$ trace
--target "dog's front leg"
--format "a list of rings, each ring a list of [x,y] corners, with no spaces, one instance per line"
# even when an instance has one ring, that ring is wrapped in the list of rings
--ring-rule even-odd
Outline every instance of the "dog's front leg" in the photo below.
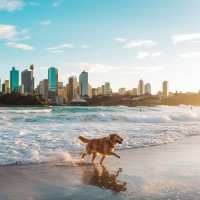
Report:
[[[120,158],[120,156],[113,152],[110,154],[116,157],[119,158]]]

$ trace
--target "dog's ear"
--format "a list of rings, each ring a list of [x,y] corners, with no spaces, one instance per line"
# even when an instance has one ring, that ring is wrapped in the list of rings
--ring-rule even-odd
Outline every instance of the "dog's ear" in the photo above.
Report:
[[[115,136],[115,134],[110,134],[109,136],[111,140],[113,140]]]

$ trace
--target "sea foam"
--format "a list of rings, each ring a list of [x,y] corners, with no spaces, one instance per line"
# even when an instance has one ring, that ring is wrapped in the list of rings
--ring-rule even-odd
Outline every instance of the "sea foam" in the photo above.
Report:
[[[84,146],[78,139],[79,134],[83,134],[87,137],[91,138],[102,137],[112,133],[119,133],[124,139],[124,143],[117,147],[122,150],[129,148],[138,148],[165,144],[173,142],[181,138],[200,134],[200,107],[182,106],[172,107],[168,106],[146,107],[131,107],[120,106],[118,107],[62,107],[40,108],[0,108],[0,165],[15,163],[36,163],[58,161],[68,162],[72,164],[75,162],[71,157],[71,153],[76,154],[83,150]]]

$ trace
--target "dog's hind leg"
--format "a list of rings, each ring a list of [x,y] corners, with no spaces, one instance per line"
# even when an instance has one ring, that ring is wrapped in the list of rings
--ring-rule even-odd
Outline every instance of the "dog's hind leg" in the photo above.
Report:
[[[102,156],[101,160],[100,161],[101,166],[102,165],[104,160],[106,156]]]
[[[92,162],[93,164],[96,157],[96,153],[93,153],[92,156]]]
[[[86,153],[82,153],[81,155],[81,159],[83,159],[86,155]]]

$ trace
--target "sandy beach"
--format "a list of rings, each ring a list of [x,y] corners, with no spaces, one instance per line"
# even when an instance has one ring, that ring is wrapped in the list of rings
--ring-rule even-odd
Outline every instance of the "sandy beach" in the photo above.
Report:
[[[79,165],[74,166],[69,162],[51,163],[28,165],[16,165],[0,167],[0,200],[45,200],[92,199],[126,199],[149,200],[153,199],[180,200],[199,200],[200,196],[200,161],[199,157],[200,153],[200,136],[195,136],[182,139],[174,143],[159,146],[144,148],[120,151],[121,159],[112,158],[106,160],[104,167],[97,165],[94,166],[89,164]]]

